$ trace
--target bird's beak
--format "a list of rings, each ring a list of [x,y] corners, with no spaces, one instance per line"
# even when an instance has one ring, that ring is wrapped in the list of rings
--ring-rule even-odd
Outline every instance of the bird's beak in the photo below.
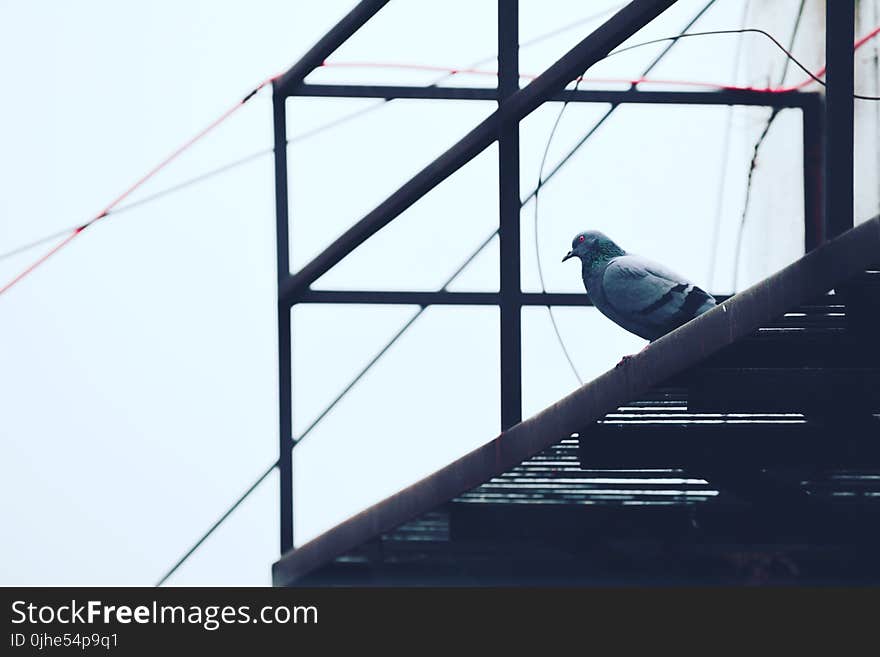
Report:
[[[575,256],[574,255],[572,252],[573,251],[569,251],[562,260],[562,262],[564,262],[569,259]]]

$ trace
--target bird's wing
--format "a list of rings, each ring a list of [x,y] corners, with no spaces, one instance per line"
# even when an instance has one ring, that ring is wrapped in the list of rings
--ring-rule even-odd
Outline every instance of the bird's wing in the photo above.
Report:
[[[690,319],[714,305],[714,299],[701,289],[665,267],[638,256],[627,255],[613,259],[606,268],[602,281],[603,289],[606,299],[620,315],[634,322],[661,327],[681,323]]]

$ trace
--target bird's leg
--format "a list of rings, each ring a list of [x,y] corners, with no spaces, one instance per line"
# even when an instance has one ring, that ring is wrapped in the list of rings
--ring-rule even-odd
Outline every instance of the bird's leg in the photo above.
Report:
[[[616,365],[615,368],[618,368],[624,365],[628,361],[646,349],[652,342],[648,342],[640,351],[634,354],[624,355]]]

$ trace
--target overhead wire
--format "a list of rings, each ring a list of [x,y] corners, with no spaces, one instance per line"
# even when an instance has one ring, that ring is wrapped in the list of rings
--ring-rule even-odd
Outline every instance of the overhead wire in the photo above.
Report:
[[[268,477],[275,468],[279,466],[279,461],[277,460],[266,468],[258,478],[238,497],[197,541],[193,544],[157,582],[155,586],[162,586],[201,546],[214,532]]]
[[[608,58],[635,49],[668,41],[675,41],[686,38],[719,35],[739,35],[752,33],[760,35],[768,39],[785,54],[788,59],[806,73],[808,77],[800,83],[788,86],[764,87],[730,84],[708,81],[644,78],[597,78],[580,76],[572,82],[580,80],[593,83],[626,83],[632,85],[652,84],[682,86],[698,86],[733,91],[755,91],[769,93],[788,93],[799,90],[813,83],[826,86],[821,77],[825,74],[825,66],[815,73],[810,71],[787,49],[767,31],[757,28],[737,28],[732,29],[695,32],[645,41],[613,51],[603,58]],[[469,67],[452,67],[428,64],[389,62],[351,61],[324,62],[322,66],[330,68],[387,68],[408,70],[439,71],[445,72],[447,76],[456,75],[465,75],[496,76],[497,72],[493,70],[475,68],[476,64]],[[855,42],[853,49],[857,50],[880,33],[880,25]],[[880,96],[854,93],[852,98],[860,100],[879,101]],[[539,77],[535,74],[520,72],[520,79],[532,79]]]
[[[291,441],[291,448],[301,443],[342,400],[348,393],[381,359],[400,339],[406,332],[427,310],[428,305],[422,305],[395,333],[358,372],[332,401],[327,404],[301,433]],[[158,581],[156,586],[162,586],[183,564],[232,513],[268,476],[279,464],[278,459],[269,466],[263,472],[248,488],[208,529]],[[439,291],[445,291],[497,235],[493,232],[466,258],[446,280]]]
[[[725,192],[727,184],[727,173],[729,165],[735,108],[731,105],[726,108],[726,116],[724,133],[722,144],[721,162],[713,223],[713,228],[709,251],[709,269],[706,282],[709,289],[714,289],[714,281],[720,243],[721,224],[723,216]],[[745,34],[740,34],[737,40],[732,75],[733,84],[737,83]],[[746,0],[743,4],[743,9],[740,26],[744,28],[752,0]]]
[[[549,151],[553,140],[569,102],[565,100],[550,131],[539,168],[538,182],[533,192],[526,200],[534,198],[534,211],[533,218],[535,253],[540,286],[542,293],[546,291],[539,245],[539,193],[546,180],[543,175]],[[547,304],[548,315],[559,346],[571,370],[579,385],[583,385],[584,382],[564,341],[552,306]],[[553,174],[563,166],[577,150],[579,150],[618,108],[618,104],[612,104],[602,117],[592,125],[576,146],[554,169]],[[674,39],[643,70],[641,77],[647,76],[665,57],[678,41]],[[689,21],[679,34],[684,34],[715,4],[716,0],[709,0]],[[578,79],[575,85],[576,91],[583,77],[583,73]]]
[[[773,107],[760,134],[753,147],[753,151],[748,170],[745,196],[734,249],[733,277],[731,291],[736,292],[738,282],[742,247],[753,185],[753,177],[757,166],[759,151],[780,111],[779,107]],[[801,0],[796,15],[789,42],[788,51],[793,49],[802,19],[806,0]],[[784,83],[791,59],[786,58],[779,78],[778,87]]]
[[[762,88],[683,80],[664,80],[640,78],[632,79],[584,79],[591,82],[622,82],[634,85],[652,83],[657,84],[711,87],[728,90],[760,91],[781,93],[799,90],[811,82],[824,83],[819,76],[824,74],[824,67],[816,74],[812,74],[802,83],[788,87],[775,87]],[[104,215],[93,218],[88,225],[104,217],[151,201],[247,163],[257,158],[272,153],[274,149],[268,148],[199,175],[134,203],[106,211]],[[803,70],[808,70],[771,36],[764,31],[753,28],[743,28],[734,30],[720,30],[686,34],[643,42],[612,52],[608,56],[665,41],[672,41],[692,36],[705,36],[715,34],[739,34],[753,32],[769,37],[786,55],[788,60],[796,63]],[[388,98],[368,107],[359,109],[289,139],[287,144],[304,140],[373,111],[396,99]],[[85,224],[77,224],[0,253],[0,260],[19,254],[41,244],[71,233]],[[435,67],[430,70],[444,70],[446,74],[428,86],[435,86],[447,78],[470,71],[468,67],[461,68]],[[325,62],[323,66],[337,65],[342,66],[367,65],[373,67],[393,66],[401,68],[424,68],[424,65],[398,64],[329,63]],[[545,178],[545,182],[552,178],[581,145],[580,141],[554,168]],[[880,33],[880,25],[854,43],[854,49],[859,48]],[[532,45],[549,36],[572,28],[573,24],[535,38],[526,43]],[[610,12],[614,7],[589,17],[578,20],[577,25]],[[862,94],[854,94],[854,98],[865,100],[880,100],[880,96],[870,96]],[[534,189],[523,201],[528,202],[536,194]],[[493,71],[472,71],[488,75],[498,75]],[[471,66],[478,65],[488,60],[480,60]],[[535,77],[524,73],[523,77]]]
[[[607,57],[615,56],[636,48],[672,40],[695,37],[751,33],[761,35],[768,39],[785,54],[787,58],[805,73],[809,79],[804,81],[799,84],[786,87],[772,87],[762,88],[753,86],[743,87],[726,86],[723,88],[784,93],[798,90],[814,82],[824,87],[826,83],[820,77],[826,73],[824,65],[816,74],[811,71],[770,33],[762,29],[756,28],[737,28],[739,29],[714,30],[684,34],[677,37],[667,37],[655,39],[612,51]],[[856,50],[880,33],[880,25],[854,43],[854,50]],[[873,96],[864,94],[854,93],[852,98],[860,100],[880,101],[880,96]]]
[[[105,216],[120,214],[155,201],[222,174],[238,168],[272,154],[275,147],[268,147],[251,153],[242,157],[201,173],[151,194],[107,211]],[[288,138],[285,145],[290,145],[306,140],[360,116],[381,106],[377,105],[366,108],[362,108],[356,112],[349,114]],[[79,228],[83,224],[75,224],[4,252],[0,252],[0,260],[6,259],[68,234]]]
[[[225,121],[257,94],[264,87],[276,78],[272,77],[265,80],[255,87],[246,95],[231,106],[194,136],[182,144],[105,206],[101,211],[91,218],[70,230],[68,235],[60,242],[30,264],[12,279],[0,288],[0,295],[5,293],[66,246],[90,227],[108,216],[114,208],[186,151]],[[48,240],[44,239],[36,242],[43,243]]]
[[[0,253],[0,261],[12,257],[46,243],[73,233],[85,225],[89,225],[98,219],[146,204],[183,189],[251,162],[274,152],[274,147],[268,147],[203,173],[136,201],[120,207],[107,206],[102,215],[84,223],[80,222]],[[285,144],[289,145],[307,140],[331,129],[372,112],[397,99],[387,98],[367,107],[363,107],[289,138]],[[620,3],[606,8],[534,37],[520,44],[521,49],[533,46],[566,32],[598,19],[623,7],[627,3]],[[462,72],[495,60],[495,55],[479,59],[460,69],[431,67],[431,69],[446,73],[427,86],[435,86]],[[243,98],[238,105],[234,106],[233,111],[246,102],[263,86],[274,80],[274,77],[267,80]],[[322,62],[321,67],[341,66],[335,62]],[[403,68],[425,68],[417,65],[402,65]],[[151,177],[168,162],[161,165],[146,178]],[[359,62],[341,65],[344,66],[360,66]],[[216,126],[212,125],[204,131],[206,133]],[[198,141],[202,135],[198,135],[192,142]],[[192,143],[181,148],[182,152]],[[136,187],[147,181],[143,180]],[[225,116],[217,121],[222,122]],[[374,63],[369,67],[377,67]],[[490,72],[492,76],[498,72]],[[0,291],[1,295],[5,288]]]

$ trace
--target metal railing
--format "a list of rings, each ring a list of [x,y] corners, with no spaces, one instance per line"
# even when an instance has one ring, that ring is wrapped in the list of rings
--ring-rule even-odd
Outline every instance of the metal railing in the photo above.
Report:
[[[293,67],[273,84],[277,235],[280,437],[279,445],[281,554],[293,548],[293,492],[292,451],[294,447],[292,414],[291,307],[305,303],[360,304],[410,304],[424,307],[441,304],[498,306],[500,310],[500,371],[501,427],[504,432],[521,421],[521,310],[523,306],[589,305],[584,294],[521,292],[520,226],[519,122],[542,104],[551,101],[622,104],[741,105],[799,109],[803,116],[804,241],[807,252],[852,225],[852,212],[846,213],[842,201],[827,200],[835,223],[826,231],[823,180],[832,178],[823,173],[823,140],[827,133],[829,142],[846,136],[846,74],[831,72],[845,67],[845,57],[828,60],[828,95],[834,94],[837,125],[827,130],[823,98],[816,93],[737,90],[693,91],[589,90],[564,90],[567,84],[668,8],[676,0],[633,0],[525,87],[519,88],[518,51],[518,1],[498,0],[498,83],[496,88],[461,88],[366,85],[306,84],[303,79],[382,8],[388,0],[363,0]],[[286,102],[289,97],[323,97],[497,101],[498,108],[443,154],[415,175],[297,272],[290,273],[286,116]],[[309,286],[353,250],[495,141],[499,144],[498,178],[499,186],[500,288],[498,292],[312,290]],[[849,103],[849,184],[843,174],[835,175],[834,197],[844,196],[847,183],[852,190],[852,99]],[[844,15],[834,33],[829,29],[829,41],[838,50],[852,47],[852,13],[847,34]]]

